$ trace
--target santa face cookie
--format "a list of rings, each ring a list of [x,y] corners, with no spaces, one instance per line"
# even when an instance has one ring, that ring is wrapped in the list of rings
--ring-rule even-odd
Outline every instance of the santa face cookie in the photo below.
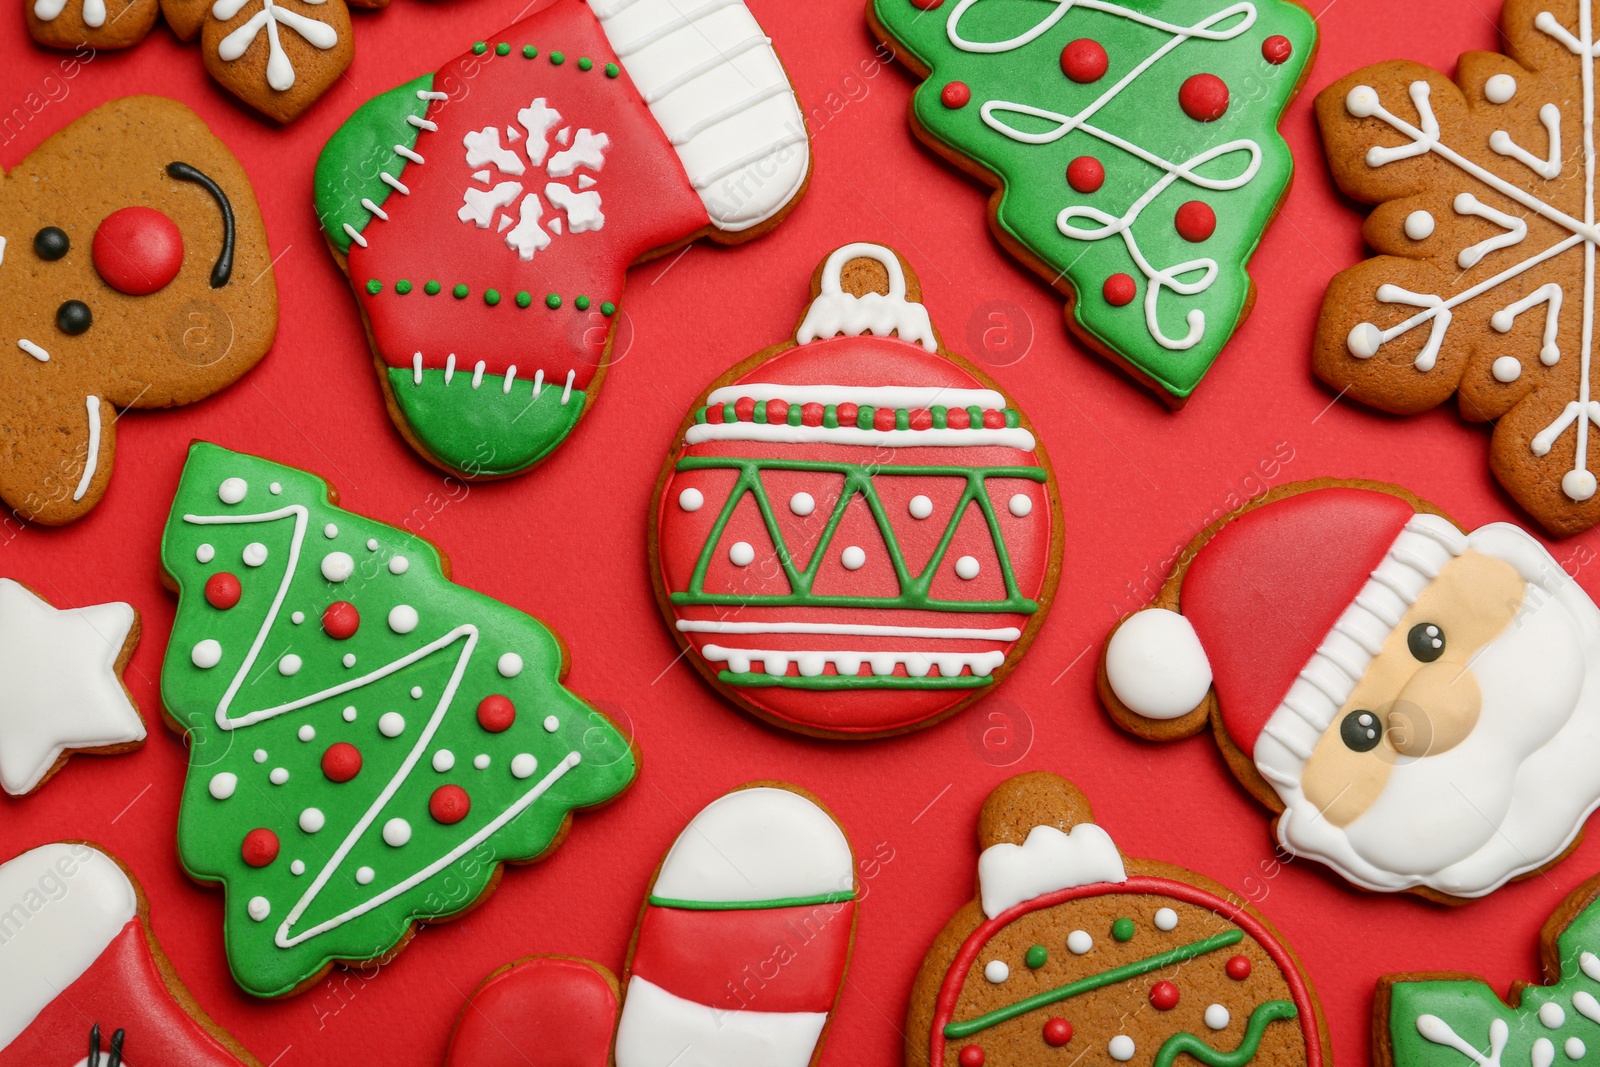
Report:
[[[110,484],[117,418],[132,408],[163,408],[203,399],[227,386],[255,365],[271,344],[277,321],[276,293],[264,228],[250,184],[236,160],[194,113],[173,100],[143,95],[104,104],[51,137],[0,180],[0,356],[0,435],[0,500],[25,519],[58,525],[80,518],[96,505]]]
[[[1600,769],[1588,755],[1600,720],[1600,609],[1532,536],[1505,522],[1465,532],[1425,503],[1392,485],[1323,481],[1284,486],[1200,535],[1153,605],[1122,620],[1106,645],[1100,671],[1100,694],[1120,726],[1157,741],[1186,737],[1212,724],[1234,772],[1256,797],[1277,812],[1277,838],[1289,852],[1322,860],[1358,886],[1377,891],[1416,890],[1444,900],[1482,896],[1561,857],[1600,798]]]
[[[99,1067],[121,1062],[179,1067],[259,1067],[259,1062],[205,1016],[175,976],[148,927],[146,900],[118,862],[89,843],[64,842],[37,847],[0,865],[0,902],[5,909],[0,927],[0,1067],[85,1064],[85,1049],[98,1052],[91,1061]]]
[[[987,693],[1020,659],[1051,605],[1059,570],[1061,525],[1051,467],[1027,420],[982,372],[941,348],[910,269],[890,248],[854,243],[832,253],[813,280],[813,300],[792,342],[766,350],[722,376],[696,403],[663,470],[653,514],[652,574],[664,614],[696,667],[727,697],[767,721],[802,732],[843,737],[879,736],[927,725]]]
[[[222,883],[227,895],[226,947],[233,976],[244,990],[266,998],[293,993],[321,976],[332,962],[387,959],[409,939],[415,923],[449,918],[473,906],[497,881],[501,864],[537,860],[563,840],[575,810],[603,805],[629,786],[637,768],[630,744],[607,718],[561,684],[567,665],[564,647],[537,619],[447,581],[443,556],[429,543],[332,505],[327,484],[309,473],[198,442],[191,449],[163,540],[163,564],[179,593],[179,607],[161,680],[168,717],[187,735],[191,759],[178,826],[179,857],[194,879]]]
[[[1289,187],[1294,160],[1276,125],[1309,71],[1318,38],[1311,12],[1289,0],[1147,0],[1126,6],[1113,3],[1009,5],[975,0],[872,0],[867,15],[877,35],[921,77],[910,108],[914,131],[931,148],[998,191],[989,200],[991,229],[1010,253],[1039,272],[1067,298],[1066,324],[1086,343],[1117,363],[1174,407],[1182,406],[1251,308],[1256,293],[1246,266]]]
[[[987,799],[979,823],[978,897],[955,915],[934,943],[917,977],[908,1018],[908,1064],[919,1067],[1015,1067],[1086,1059],[1142,1067],[1168,1067],[1185,1055],[1211,1067],[1242,1067],[1251,1063],[1321,1067],[1331,1056],[1319,1007],[1291,951],[1267,922],[1240,898],[1202,876],[1167,864],[1124,857],[1106,832],[1094,823],[1087,799],[1067,781],[1043,771],[1006,780]]]
[[[442,468],[478,477],[508,476],[530,468],[565,440],[598,389],[608,360],[627,266],[705,234],[725,244],[750,239],[775,225],[803,192],[811,167],[806,127],[785,72],[742,1],[702,6],[688,15],[668,0],[556,0],[440,69],[371,100],[333,135],[317,163],[316,205],[324,231],[353,288],[369,331],[390,414],[413,448]]]

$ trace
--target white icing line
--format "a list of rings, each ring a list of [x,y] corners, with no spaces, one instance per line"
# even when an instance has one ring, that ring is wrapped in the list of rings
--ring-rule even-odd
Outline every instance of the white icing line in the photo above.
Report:
[[[791,146],[808,142],[807,132],[802,128],[734,160],[694,179],[692,186],[698,191],[706,189],[722,179],[750,165],[772,156]]]
[[[80,501],[87,492],[96,471],[101,434],[100,400],[97,396],[87,395],[86,400],[89,432],[85,464],[83,472],[73,496],[74,501]]]
[[[362,206],[371,213],[380,219],[386,221],[388,220],[388,214],[380,207],[369,198],[363,198],[361,202]]]
[[[420,129],[430,132],[436,132],[438,128],[437,124],[415,115],[406,115],[406,122]]]
[[[790,665],[795,663],[801,677],[821,677],[827,665],[831,663],[842,677],[860,677],[861,667],[867,666],[872,677],[891,677],[897,667],[904,667],[909,677],[926,678],[936,667],[941,678],[961,677],[969,668],[975,677],[988,677],[1005,662],[1005,652],[955,653],[914,650],[898,651],[780,650],[729,648],[709,643],[699,651],[708,662],[726,662],[728,671],[735,674],[752,673],[752,662],[761,660],[766,676],[786,677]]]
[[[409,188],[387,172],[380,172],[380,179],[398,192],[404,195],[409,195]]]
[[[361,247],[365,248],[368,244],[364,237],[349,224],[347,223],[343,224],[344,231],[352,241]]]
[[[816,403],[837,405],[848,402],[859,406],[886,407],[894,409],[926,409],[937,405],[952,408],[978,407],[987,410],[1004,410],[1007,406],[1006,396],[996,390],[889,386],[861,387],[828,385],[800,386],[760,383],[750,383],[719,388],[706,398],[709,406],[723,405],[744,398],[760,401],[783,399],[792,404]]]
[[[508,369],[504,376],[502,393],[508,395],[512,389],[516,376],[517,369],[515,365],[511,365]]]
[[[888,431],[800,426],[740,423],[709,423],[692,425],[685,435],[685,443],[691,445],[709,441],[752,441],[795,444],[820,443],[896,447],[953,447],[990,445],[1032,452],[1036,443],[1032,433],[1024,428],[986,429],[940,429]]]
[[[569,369],[560,402],[563,407],[568,404],[571,395],[575,378],[575,369]]]
[[[471,389],[476,390],[481,386],[486,367],[486,362],[481,360],[476,362],[473,375],[471,382]]]
[[[1014,641],[1020,638],[1021,630],[1014,627],[977,628],[973,627],[935,627],[781,622],[761,623],[748,623],[702,620],[679,620],[676,625],[680,632],[728,634],[794,634],[923,638],[929,639]]]
[[[700,77],[723,66],[726,62],[754,48],[771,44],[771,39],[762,33],[749,37],[727,48],[721,49],[701,63],[668,80],[645,95],[646,104],[653,104]],[[612,16],[596,14],[603,20]],[[777,88],[787,89],[786,85]]]
[[[417,164],[424,164],[426,159],[412,149],[400,144],[393,145],[393,151],[397,154],[408,160]]]
[[[48,362],[50,358],[49,352],[24,337],[17,342],[19,349],[41,362]]]

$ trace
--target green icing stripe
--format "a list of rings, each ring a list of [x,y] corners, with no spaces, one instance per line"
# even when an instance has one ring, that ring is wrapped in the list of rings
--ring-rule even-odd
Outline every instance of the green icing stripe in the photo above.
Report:
[[[1170,1067],[1179,1055],[1187,1053],[1208,1067],[1243,1067],[1254,1058],[1259,1048],[1266,1027],[1272,1022],[1297,1018],[1298,1013],[1293,1004],[1283,1000],[1271,1000],[1258,1005],[1251,1013],[1243,1039],[1237,1049],[1230,1053],[1218,1052],[1192,1033],[1182,1032],[1173,1035],[1164,1042],[1156,1055],[1153,1067]]]
[[[977,688],[990,684],[994,681],[993,677],[972,675],[915,677],[909,676],[843,676],[839,675],[801,676],[777,676],[756,672],[735,673],[724,670],[718,673],[719,682],[748,688],[775,687],[814,690],[899,689],[927,690]]]
[[[1243,939],[1244,931],[1235,929],[1065,984],[964,1022],[950,1022],[944,1029],[945,1038],[963,1038],[1008,1021],[1039,1008],[1130,979],[1234,945]],[[1162,1063],[1158,1055],[1156,1067],[1168,1067],[1168,1063]],[[1292,1013],[1293,1005],[1286,1005]],[[1252,1015],[1251,1026],[1256,1024]],[[1226,1067],[1220,1063],[1213,1067]]]
[[[684,910],[713,911],[765,910],[796,907],[825,905],[852,901],[857,898],[853,890],[849,890],[808,896],[782,898],[754,901],[720,902],[689,900],[661,897],[652,894],[649,898],[650,905]]]
[[[374,217],[361,203],[365,198],[382,207],[393,190],[380,176],[383,172],[402,182],[407,160],[393,150],[396,143],[413,149],[421,130],[406,120],[408,116],[424,117],[430,102],[417,94],[431,91],[434,77],[431,73],[370,99],[335,131],[319,155],[314,175],[314,201],[320,223],[332,244],[346,254],[352,242],[346,224],[360,234]]]

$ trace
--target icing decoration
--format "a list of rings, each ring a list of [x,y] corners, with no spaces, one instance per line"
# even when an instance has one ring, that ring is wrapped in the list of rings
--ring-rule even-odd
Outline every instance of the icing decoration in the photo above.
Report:
[[[1080,193],[1092,193],[1097,191],[1103,186],[1105,179],[1105,168],[1094,156],[1080,156],[1072,161],[1067,168],[1066,174],[1068,182],[1074,190]]]
[[[1069,950],[1077,955],[1087,954],[1093,947],[1093,937],[1085,930],[1074,930],[1068,936],[1067,943]]]
[[[0,789],[14,796],[32,792],[64,764],[67,756],[76,751],[123,750],[141,744],[146,735],[144,723],[118,676],[138,639],[136,611],[124,602],[57,610],[16,581],[0,577],[0,725]]]
[[[560,957],[536,957],[520,961],[491,975],[470,997],[451,1036],[445,1067],[523,1067],[541,1063],[564,1067],[607,1067],[618,1008],[617,996],[604,970],[585,961]]]
[[[1309,11],[1285,0],[1206,0],[1202,3],[1039,3],[1020,8],[970,0],[953,0],[929,12],[913,0],[873,0],[868,12],[875,30],[925,81],[913,96],[912,117],[929,145],[971,170],[975,164],[1000,190],[989,217],[1002,240],[1070,297],[1069,324],[1097,349],[1111,354],[1177,406],[1189,397],[1251,305],[1253,286],[1245,267],[1288,187],[1294,162],[1276,124],[1297,90],[1315,50],[1316,28]],[[1198,193],[1214,208],[1219,221],[1201,257],[1172,225],[1175,210]],[[1104,182],[1060,181],[1068,162],[1090,157],[1104,167]],[[970,87],[973,106],[951,109],[939,97],[956,80]]]
[[[1001,984],[1009,979],[1010,973],[1008,965],[1003,960],[992,960],[985,965],[984,972],[985,979],[993,984]]]
[[[336,29],[326,22],[300,14],[270,0],[261,0],[262,8],[241,25],[221,39],[216,48],[218,57],[228,63],[243,57],[259,35],[265,32],[269,49],[266,71],[267,84],[274,90],[285,93],[295,85],[296,72],[280,41],[280,26],[293,31],[310,45],[324,51],[334,48],[340,41]],[[212,17],[223,22],[231,21],[251,0],[216,0],[211,9]]]
[[[1119,1062],[1125,1062],[1132,1059],[1136,1051],[1135,1044],[1131,1038],[1126,1035],[1116,1035],[1108,1043],[1107,1050],[1112,1059]]]
[[[1415,241],[1425,240],[1434,233],[1436,226],[1436,221],[1431,213],[1425,210],[1419,209],[1407,215],[1404,225],[1404,229],[1407,237]]]
[[[242,587],[237,577],[231,573],[219,571],[211,576],[205,583],[204,594],[208,603],[220,610],[226,610],[236,605],[242,594]]]
[[[1203,1019],[1207,1027],[1213,1030],[1221,1030],[1226,1028],[1231,1021],[1231,1014],[1226,1007],[1218,1003],[1213,1003],[1206,1008]]]
[[[1193,243],[1203,242],[1209,239],[1216,230],[1217,220],[1214,210],[1204,201],[1190,201],[1180,206],[1175,215],[1175,229],[1184,239]]]
[[[1180,999],[1181,995],[1176,985],[1169,981],[1161,981],[1152,986],[1149,993],[1149,999],[1152,1006],[1161,1011],[1169,1011],[1176,1007]]]
[[[230,967],[239,986],[258,996],[280,995],[318,973],[330,960],[380,957],[407,936],[413,922],[452,915],[488,887],[502,861],[532,859],[546,851],[573,809],[602,803],[627,786],[635,770],[629,747],[606,719],[560,685],[561,646],[542,626],[513,609],[447,582],[440,557],[422,542],[329,504],[327,484],[304,472],[201,443],[192,446],[163,541],[163,562],[180,591],[178,614],[162,680],[163,697],[173,716],[188,725],[194,762],[185,789],[179,828],[179,857],[192,877],[223,884],[232,919],[261,898],[270,918],[224,924]],[[413,565],[402,576],[380,569],[362,582],[338,586],[354,607],[387,615],[409,607],[412,628],[368,627],[342,642],[314,626],[295,628],[284,617],[297,607],[320,613],[330,588],[319,567],[326,552],[305,553],[307,530],[324,531],[317,544],[345,553],[369,541],[391,551],[403,544]],[[418,763],[440,748],[481,747],[490,736],[539,757],[540,776],[520,781],[506,771],[473,778],[471,806],[458,805],[449,821],[435,819],[440,791],[464,790]],[[193,550],[202,539],[217,546],[217,560],[236,558],[244,543],[260,543],[269,550],[237,607],[221,613],[193,595],[210,575]],[[472,710],[494,690],[564,710],[562,731],[518,730],[486,735]],[[267,828],[286,844],[312,833],[325,840],[301,878],[279,863],[253,869],[240,858],[239,840],[252,825]],[[264,790],[281,769],[281,800],[234,811],[235,802],[215,800],[208,786],[218,773],[234,774],[240,786]],[[195,669],[187,652],[200,634],[216,634],[219,658],[210,670]],[[291,675],[261,670],[258,659],[269,651],[304,663]],[[496,668],[510,644],[525,665],[513,683]],[[248,483],[236,504],[218,503],[218,487],[231,477]],[[415,687],[431,695],[406,716],[390,709]],[[344,646],[363,644],[364,671],[342,667]],[[467,895],[437,890],[446,870],[450,879],[467,879]],[[403,848],[393,845],[395,818],[411,828]],[[455,860],[469,852],[479,859],[471,874]],[[312,726],[315,746],[297,741],[304,726]]]
[[[131,206],[117,210],[102,220],[96,229],[92,245],[92,257],[96,271],[105,282],[119,292],[135,296],[147,295],[163,288],[177,276],[183,261],[183,236],[169,217],[154,209],[141,206]]]
[[[1192,623],[1184,615],[1165,609],[1151,609],[1137,613],[1121,624],[1108,643],[1105,659],[1106,676],[1117,698],[1149,719],[1167,720],[1186,715],[1199,705],[1211,687],[1213,678],[1210,662]]]
[[[991,919],[1025,901],[1059,889],[1103,882],[1121,882],[1127,878],[1117,846],[1103,829],[1091,823],[1080,823],[1067,832],[1048,826],[1035,826],[1021,845],[1005,842],[993,845],[981,854],[978,866],[983,912]]]
[[[1252,964],[1248,957],[1241,955],[1237,955],[1230,958],[1225,965],[1225,970],[1228,977],[1236,981],[1242,981],[1248,978],[1252,969]]]
[[[1070,1043],[1073,1033],[1073,1027],[1068,1020],[1058,1017],[1051,1017],[1044,1025],[1042,1035],[1047,1045],[1054,1048],[1062,1047]]]
[[[822,268],[819,296],[803,316],[796,345],[774,351],[762,363],[715,384],[687,423],[658,490],[653,551],[669,620],[699,667],[748,709],[781,725],[855,736],[898,730],[936,719],[995,683],[1041,622],[1055,585],[1049,550],[1059,531],[1048,472],[1022,415],[976,371],[941,352],[924,308],[906,296],[910,283],[898,256],[881,246],[855,244],[832,253]],[[875,261],[887,273],[890,292],[858,297],[842,290],[843,269],[857,258]],[[703,506],[689,512],[680,505],[689,489]],[[791,507],[800,492],[813,503],[811,512]]]
[[[341,255],[370,329],[393,410],[429,458],[471,476],[525,471],[551,452],[574,428],[605,365],[626,267],[709,230],[729,241],[769,225],[801,194],[811,166],[805,120],[769,40],[740,0],[717,0],[686,11],[668,0],[558,0],[498,34],[507,43],[526,40],[525,59],[483,66],[478,47],[439,70],[368,101],[329,141],[318,163],[315,206],[330,240]],[[432,86],[472,80],[474,92],[448,102]],[[459,301],[429,297],[443,287],[460,295]]]

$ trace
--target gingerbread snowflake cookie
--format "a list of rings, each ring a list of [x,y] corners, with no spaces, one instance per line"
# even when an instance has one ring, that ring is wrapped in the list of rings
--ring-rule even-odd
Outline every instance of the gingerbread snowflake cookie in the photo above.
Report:
[[[555,0],[441,68],[367,102],[331,137],[317,164],[316,207],[327,239],[353,287],[370,336],[390,415],[409,443],[437,466],[472,477],[499,477],[526,471],[561,444],[596,397],[610,356],[628,266],[704,235],[725,244],[752,239],[776,225],[803,193],[811,171],[808,130],[786,74],[762,29],[740,0],[684,9],[669,0]]]
[[[1238,896],[1198,874],[1161,862],[1124,857],[1106,831],[1093,822],[1089,802],[1071,783],[1048,772],[1032,772],[1005,781],[988,797],[979,820],[978,896],[954,915],[932,946],[915,981],[907,1023],[907,1063],[916,1067],[1010,1067],[1083,1060],[1147,1067],[1169,1067],[1183,1057],[1211,1067],[1271,1064],[1280,1067],[1322,1067],[1332,1056],[1320,1009],[1294,955],[1267,921]]]
[[[1517,526],[1498,522],[1467,532],[1403,489],[1385,484],[1323,480],[1280,487],[1198,535],[1152,605],[1123,619],[1106,643],[1099,676],[1099,693],[1119,726],[1152,740],[1174,740],[1212,729],[1233,772],[1257,799],[1277,813],[1276,838],[1290,853],[1321,860],[1356,885],[1375,891],[1412,890],[1445,901],[1481,896],[1562,858],[1600,798],[1600,774],[1589,739],[1600,729],[1600,610],[1536,539]]]
[[[1537,521],[1557,537],[1579,533],[1600,521],[1593,434],[1600,412],[1591,387],[1596,276],[1595,155],[1590,118],[1595,102],[1591,0],[1508,0],[1501,13],[1506,55],[1475,51],[1462,56],[1456,81],[1418,64],[1397,60],[1361,70],[1323,90],[1316,107],[1334,177],[1346,195],[1376,206],[1362,232],[1377,256],[1338,274],[1327,292],[1316,337],[1314,368],[1322,379],[1348,395],[1388,412],[1413,415],[1455,397],[1466,420],[1495,423],[1489,461],[1497,479]]]
[[[989,200],[990,227],[1009,252],[1049,280],[1067,298],[1066,323],[1089,346],[1112,359],[1176,408],[1187,400],[1253,305],[1256,290],[1246,267],[1291,182],[1294,160],[1276,125],[1309,71],[1318,38],[1310,11],[1290,0],[1161,0],[1130,5],[1057,3],[1020,6],[979,0],[872,0],[867,13],[876,33],[921,77],[910,108],[915,133],[934,150],[997,190]]]

